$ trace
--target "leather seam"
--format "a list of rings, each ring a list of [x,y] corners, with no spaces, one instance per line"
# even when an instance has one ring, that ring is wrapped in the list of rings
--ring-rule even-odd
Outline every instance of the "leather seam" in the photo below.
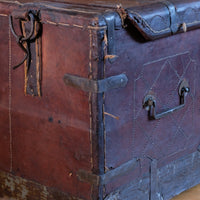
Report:
[[[92,94],[90,91],[89,96],[89,107],[90,123],[90,147],[91,161],[90,159],[91,165],[91,171],[93,168],[93,153],[92,138]],[[92,32],[93,31],[89,30],[89,76],[88,74],[90,80],[91,78],[92,80]]]
[[[5,14],[0,14],[0,17],[7,17],[9,15]]]
[[[10,172],[12,172],[13,168],[13,147],[12,130],[12,65],[12,54],[11,50],[12,46],[11,33],[10,26],[8,29],[8,60],[9,69],[8,76],[8,86],[9,90],[8,99],[8,107],[9,123],[9,143],[10,159]]]
[[[89,14],[96,14],[96,12],[89,12],[82,10],[73,9],[61,8],[55,6],[51,6],[47,4],[43,3],[36,3],[38,4],[30,3],[20,3],[19,1],[15,1],[13,2],[4,0],[0,0],[0,3],[4,3],[15,4],[21,6],[25,6],[27,5],[32,6],[30,5],[44,6],[46,8],[53,9],[59,11],[70,11],[82,13]]]
[[[73,27],[82,29],[95,30],[102,30],[107,29],[107,26],[98,27],[90,26],[85,26],[77,24],[71,24],[58,22],[58,23],[48,20],[44,21],[41,20],[41,23],[45,24],[49,24],[57,26],[60,25],[60,26]],[[9,15],[1,13],[0,12],[0,17],[8,17]]]
[[[73,27],[82,29],[95,30],[103,30],[107,28],[107,26],[97,27],[90,26],[86,26],[75,24],[59,23],[61,22],[57,23],[52,21],[47,20],[45,21],[41,21],[41,23],[54,25],[56,26],[61,25],[59,26]]]
[[[133,13],[133,11],[129,13],[134,14],[138,16],[145,24],[149,29],[150,30],[154,33],[161,33],[167,31],[171,30],[169,29],[171,28],[162,29],[158,31],[152,28],[146,20],[144,20],[144,18],[138,13],[134,11]]]

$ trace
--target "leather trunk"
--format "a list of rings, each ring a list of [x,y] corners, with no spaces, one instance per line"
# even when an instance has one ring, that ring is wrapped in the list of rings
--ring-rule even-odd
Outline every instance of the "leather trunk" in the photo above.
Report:
[[[89,0],[33,2],[0,0],[0,39],[0,139],[0,198],[36,200],[40,199],[57,200],[63,199],[88,200],[168,200],[174,196],[200,183],[200,122],[200,92],[198,88],[200,84],[200,29],[200,0],[140,1],[95,1]]]

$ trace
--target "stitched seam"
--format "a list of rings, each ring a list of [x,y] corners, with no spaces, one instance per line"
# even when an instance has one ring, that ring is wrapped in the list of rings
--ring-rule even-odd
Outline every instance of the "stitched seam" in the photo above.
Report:
[[[91,161],[90,159],[91,165],[91,169],[93,169],[93,153],[92,138],[92,94],[93,93],[89,92],[89,106],[90,122],[90,147]],[[92,77],[92,32],[93,31],[89,30],[89,41],[90,39],[89,44],[89,78],[91,81]]]
[[[89,29],[96,30],[102,30],[107,28],[107,26],[98,27],[88,26],[84,26],[76,24],[74,24],[60,23],[62,22],[58,23],[48,20],[45,21],[41,21],[41,23],[45,24],[49,24],[57,26],[59,25],[61,26],[74,27],[83,29],[87,29],[91,30]],[[0,16],[5,17],[9,16],[6,14],[1,14],[0,12]]]
[[[61,11],[70,11],[82,13],[89,14],[96,14],[96,12],[90,12],[81,10],[73,9],[61,8],[53,6],[48,5],[43,3],[38,4],[44,6],[47,8],[48,8]]]
[[[141,19],[143,23],[144,22],[147,27],[154,33],[162,33],[162,32],[170,30],[170,28],[162,29],[158,31],[153,29],[148,23],[146,20],[144,20],[140,14],[136,12],[129,12],[136,15],[140,18],[140,21]]]
[[[105,30],[106,29],[107,31],[107,26],[97,27],[89,26],[86,28],[96,30]]]
[[[60,26],[73,27],[84,29],[90,29],[88,30],[92,29],[97,30],[105,29],[108,27],[106,26],[98,27],[88,26],[84,26],[76,24],[72,24],[62,23],[58,23],[51,21],[48,20],[44,21],[40,21],[44,24],[49,24],[57,26],[60,25]]]
[[[0,16],[5,17],[9,16],[6,14],[0,14]]]
[[[40,59],[41,59],[41,38],[39,37],[40,38],[36,38],[35,44],[36,62],[36,74],[37,88],[37,92],[39,97],[41,97],[41,88],[40,83],[41,69],[41,65],[42,63]],[[37,31],[36,28],[35,29],[35,35],[37,35]],[[35,20],[35,27],[36,27],[37,27],[37,23]]]
[[[80,10],[74,9],[70,9],[64,8],[53,6],[43,3],[39,3],[36,5],[45,6],[43,7],[47,8],[60,11],[70,11],[82,13],[89,14],[95,14],[98,12],[93,11],[95,12]],[[0,4],[1,2],[3,3],[16,4],[21,6],[28,5],[30,6],[35,4],[31,3],[20,3],[19,1],[15,1],[13,2],[4,0],[0,0]]]
[[[90,11],[80,10],[69,8],[71,9],[65,8],[64,8],[53,6],[43,3],[39,3],[36,5],[41,6],[44,6],[46,8],[55,10],[60,11],[69,11],[81,13],[88,14],[97,14],[98,11]],[[34,3],[21,3],[17,1],[11,2],[12,1],[0,0],[0,3],[4,3],[15,4],[22,6],[29,5],[27,6],[35,5]]]
[[[93,151],[92,138],[93,140],[92,135],[92,130],[93,132],[92,127],[92,94],[93,93],[89,92],[89,107],[90,123],[90,152],[91,160],[90,158],[91,166],[91,171],[93,168]],[[89,77],[88,77],[91,81],[92,77],[92,32],[93,31],[89,30]],[[91,187],[91,198],[92,200],[93,185]]]
[[[1,0],[0,3],[3,2],[1,3],[5,3],[14,4],[23,5],[23,4],[17,1],[12,1],[14,2],[11,1]]]
[[[9,38],[8,37],[9,41],[9,75],[8,79],[9,83],[9,110],[8,108],[9,116],[9,135],[10,139],[9,143],[10,157],[10,172],[12,172],[13,168],[13,149],[12,132],[12,115],[11,111],[12,101],[12,84],[11,69],[12,71],[11,66],[11,59],[12,61],[11,55],[12,51],[11,53],[11,34],[10,27],[8,30],[9,34],[8,32]]]
[[[200,21],[198,20],[188,23],[185,24],[187,25],[194,25],[200,23]]]
[[[82,29],[97,30],[102,30],[107,28],[107,26],[97,27],[89,26],[85,26],[77,24],[71,24],[58,22],[60,23],[58,23],[48,20],[44,21],[41,21],[41,23],[45,24],[49,24],[57,26],[59,25],[62,26],[70,27],[74,27]],[[9,16],[6,14],[1,14],[0,12],[0,16],[5,17]]]

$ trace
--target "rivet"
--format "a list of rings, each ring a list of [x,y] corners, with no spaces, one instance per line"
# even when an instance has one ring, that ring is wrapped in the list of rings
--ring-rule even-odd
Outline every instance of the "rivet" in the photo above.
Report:
[[[53,122],[53,117],[49,117],[48,121],[51,122]]]

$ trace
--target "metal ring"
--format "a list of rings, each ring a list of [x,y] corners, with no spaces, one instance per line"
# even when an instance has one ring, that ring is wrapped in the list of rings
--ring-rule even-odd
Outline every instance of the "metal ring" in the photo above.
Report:
[[[13,18],[11,14],[9,17],[9,24],[11,31],[16,39],[17,39],[17,40],[21,37],[23,36],[18,36],[15,31],[14,29],[13,22]]]
[[[19,40],[19,37],[21,42],[22,42],[26,41],[30,39],[34,33],[34,28],[35,18],[33,14],[31,13],[28,14],[28,15],[30,18],[31,26],[31,30],[29,34],[25,37],[22,35],[17,35],[17,34],[14,29],[13,22],[13,18],[11,14],[9,17],[9,23],[11,31],[16,39]]]

